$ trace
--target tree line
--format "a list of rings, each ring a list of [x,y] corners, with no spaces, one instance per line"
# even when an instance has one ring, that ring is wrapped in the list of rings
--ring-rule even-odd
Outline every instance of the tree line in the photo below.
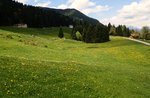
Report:
[[[116,36],[130,37],[138,39],[141,39],[150,40],[150,28],[147,26],[143,26],[140,31],[139,29],[138,31],[133,29],[130,29],[124,25],[118,25],[116,28],[115,25],[111,25],[111,23],[109,23],[107,27],[108,27],[109,35]]]
[[[137,39],[150,40],[150,28],[147,26],[143,26],[140,31],[139,29],[138,31],[136,30],[132,30],[131,37]]]
[[[115,25],[111,25],[111,23],[109,23],[108,26],[108,30],[110,35],[116,36],[120,36],[129,37],[131,35],[132,31],[133,30],[131,30],[127,27],[124,25],[118,25],[116,28]]]
[[[0,3],[0,26],[12,26],[16,24],[27,24],[29,28],[30,27],[41,27],[39,28],[46,27],[52,27],[69,26],[71,23],[74,27],[71,33],[71,35],[72,39],[79,40],[89,43],[96,43],[109,41],[109,35],[107,27],[100,23],[94,24],[90,23],[85,20],[81,19],[77,19],[75,20],[63,15],[64,14],[60,14],[48,8],[35,7],[33,6],[28,5],[24,5],[21,3],[15,1],[9,0],[1,0]],[[60,29],[61,32],[60,33],[59,37],[63,38],[62,30]],[[79,32],[78,33],[78,34],[75,33]],[[78,37],[76,36],[77,34],[78,36]],[[80,38],[79,36],[80,34]]]
[[[73,20],[68,17],[61,14],[55,12],[51,10],[46,8],[36,7],[28,5],[24,5],[21,3],[15,1],[9,0],[0,0],[0,25],[3,26],[11,26],[15,24],[27,24],[29,28],[30,27],[47,27],[66,26],[70,26],[68,25],[72,24]]]
[[[107,26],[102,25],[104,24],[99,23],[95,24],[91,24],[85,21],[83,21],[79,20],[81,21],[76,21],[75,25],[71,33],[71,35],[72,39],[86,42],[87,43],[98,43],[105,42],[109,41],[109,35]]]

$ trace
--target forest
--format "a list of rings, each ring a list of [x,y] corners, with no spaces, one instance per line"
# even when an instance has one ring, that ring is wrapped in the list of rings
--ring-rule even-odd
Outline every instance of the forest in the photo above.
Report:
[[[83,41],[89,43],[96,43],[109,41],[109,34],[107,26],[105,26],[99,22],[98,22],[95,20],[94,19],[92,23],[90,19],[90,22],[85,19],[77,18],[71,18],[60,13],[58,13],[52,9],[48,8],[36,7],[28,5],[25,5],[21,3],[15,1],[9,0],[1,0],[0,3],[0,19],[1,21],[0,26],[12,26],[16,24],[27,24],[28,27],[42,28],[45,27],[55,27],[66,26],[73,25],[74,27],[74,28],[71,34],[74,35],[79,30],[82,35]],[[72,37],[73,39],[77,39],[73,36]],[[84,16],[82,15],[77,15],[80,16]],[[84,30],[89,30],[87,31]],[[80,14],[82,14],[81,12]]]

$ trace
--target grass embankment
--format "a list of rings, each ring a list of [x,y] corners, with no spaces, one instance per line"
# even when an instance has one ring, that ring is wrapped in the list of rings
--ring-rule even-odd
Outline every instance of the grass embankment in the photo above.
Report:
[[[96,44],[88,44],[81,42],[68,39],[61,39],[57,38],[57,34],[59,29],[55,28],[47,29],[20,29],[5,27],[1,27],[0,34],[0,97],[5,98],[45,98],[99,98],[97,97],[106,98],[150,98],[150,61],[149,63],[150,55],[150,47],[118,37],[111,37],[111,41],[106,43]],[[65,29],[65,35],[70,38],[68,33],[72,31],[66,28]]]

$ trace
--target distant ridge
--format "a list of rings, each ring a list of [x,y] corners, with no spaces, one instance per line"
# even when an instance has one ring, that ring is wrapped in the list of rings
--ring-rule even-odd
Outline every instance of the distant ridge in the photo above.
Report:
[[[67,26],[74,23],[74,25],[76,21],[80,20],[84,22],[86,22],[93,25],[100,24],[101,26],[105,26],[97,20],[86,15],[76,9],[58,9],[43,7],[34,6],[28,5],[21,3],[18,2],[13,0],[0,0],[0,17],[1,17],[0,21],[1,21],[0,25],[3,26],[10,26],[15,24],[22,23],[26,24],[30,27],[40,27],[63,26]]]
[[[64,15],[74,19],[74,20],[78,19],[76,20],[82,20],[92,24],[94,24],[101,23],[99,21],[84,14],[78,10],[74,9],[51,9],[56,12]]]

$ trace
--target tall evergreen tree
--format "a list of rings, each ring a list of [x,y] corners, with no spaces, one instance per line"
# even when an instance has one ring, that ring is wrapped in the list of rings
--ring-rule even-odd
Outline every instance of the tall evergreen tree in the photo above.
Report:
[[[64,36],[64,34],[62,28],[60,27],[58,36],[59,38],[63,38]]]
[[[108,25],[108,30],[109,32],[112,26],[110,22]]]
[[[123,36],[122,30],[122,26],[120,25],[116,28],[116,32],[118,36]]]

